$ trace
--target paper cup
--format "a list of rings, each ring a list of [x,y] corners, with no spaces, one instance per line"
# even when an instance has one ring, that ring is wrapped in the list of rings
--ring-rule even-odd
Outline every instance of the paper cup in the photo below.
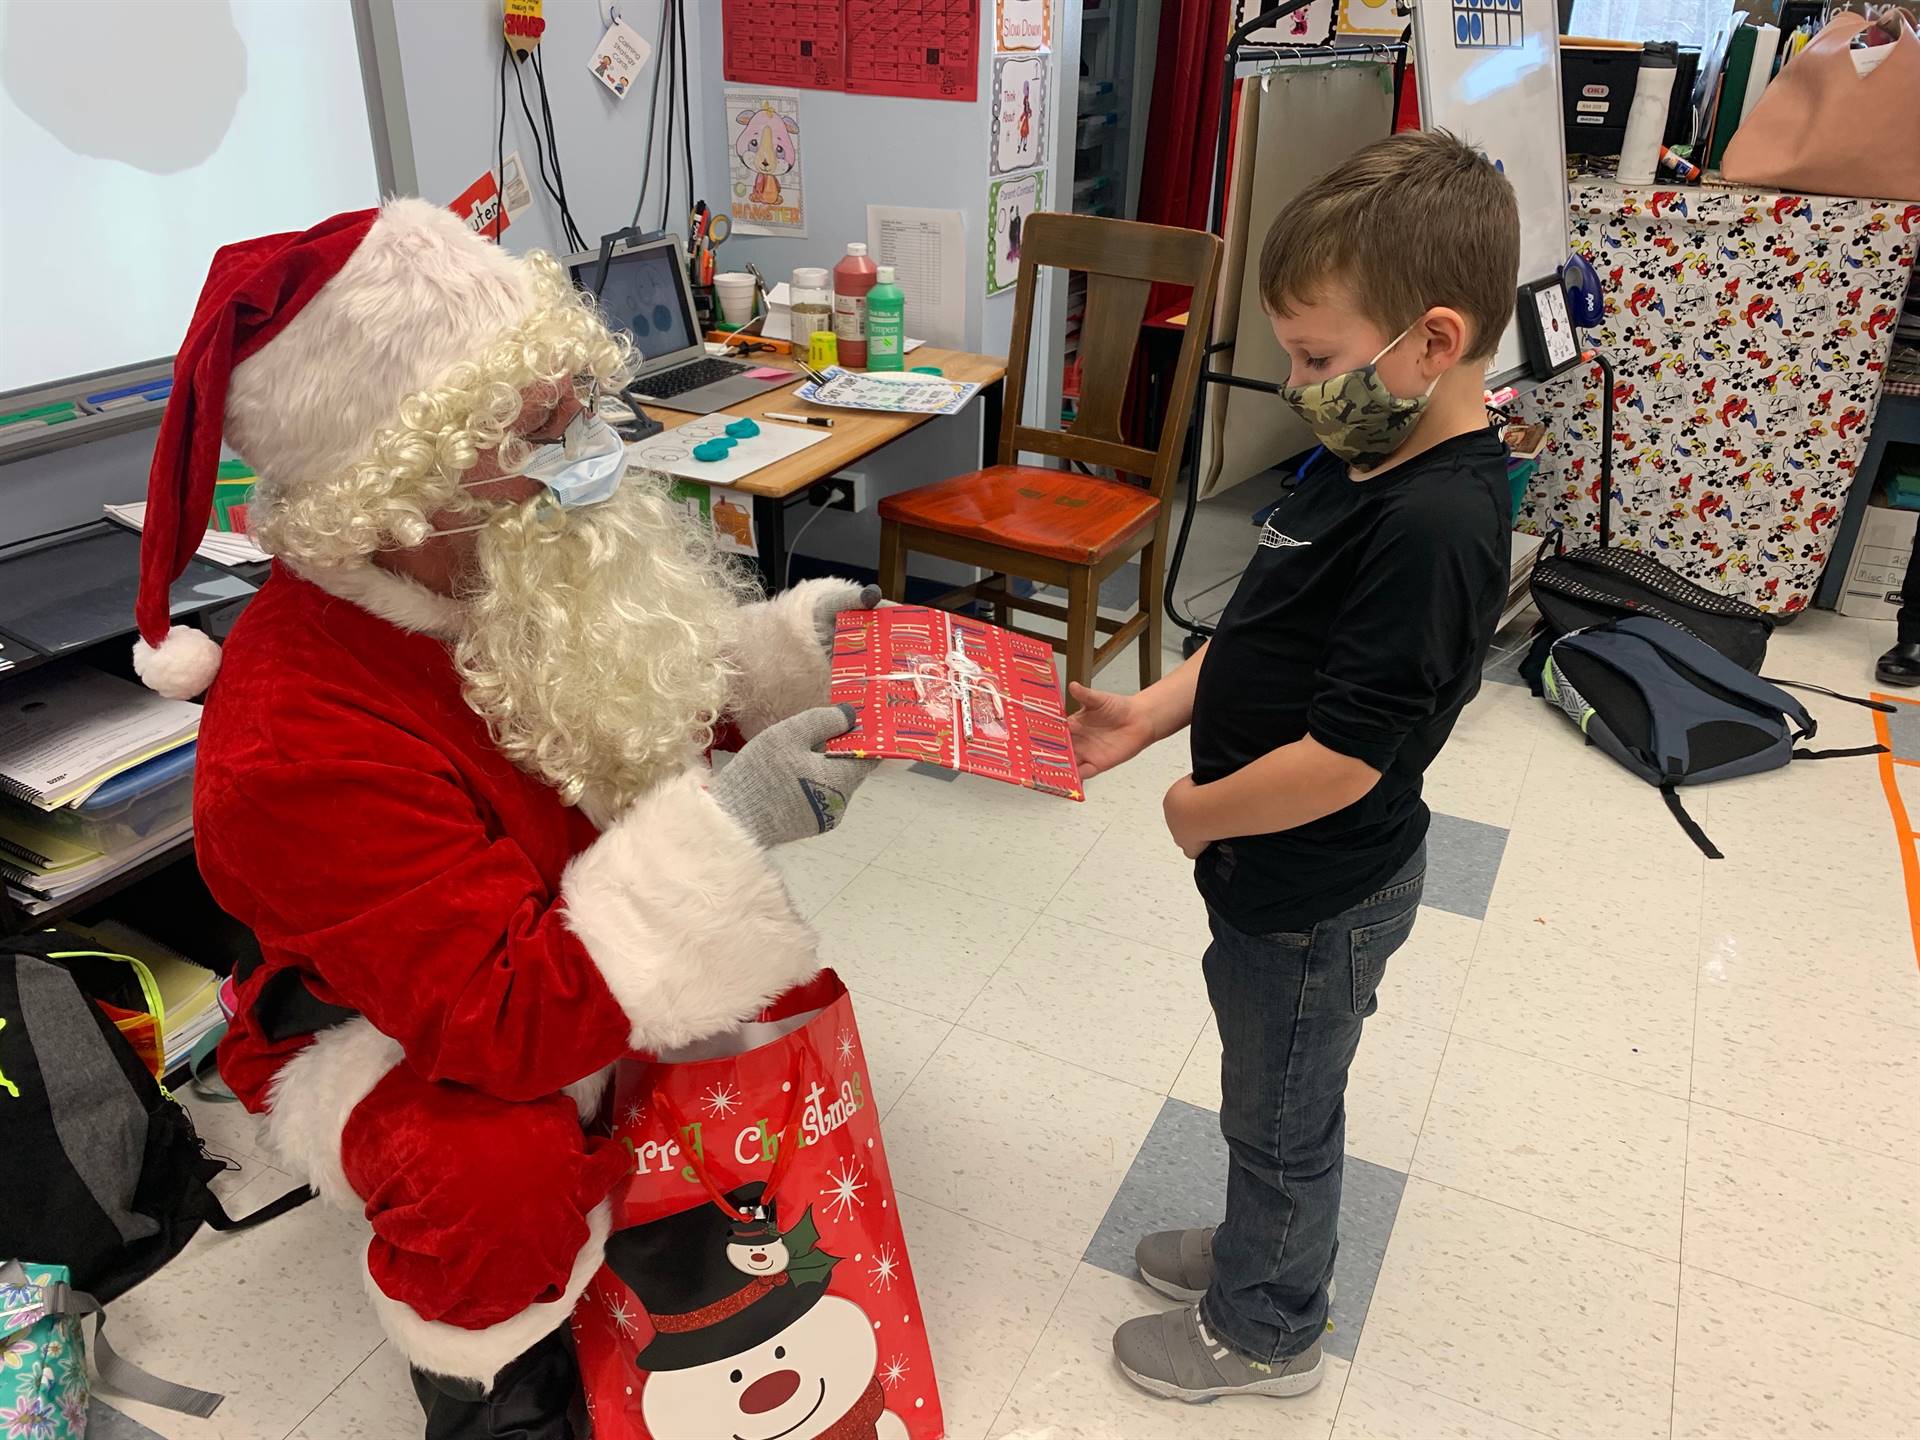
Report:
[[[713,286],[719,306],[721,322],[732,328],[743,326],[753,318],[756,283],[753,276],[746,272],[726,272],[715,276]]]

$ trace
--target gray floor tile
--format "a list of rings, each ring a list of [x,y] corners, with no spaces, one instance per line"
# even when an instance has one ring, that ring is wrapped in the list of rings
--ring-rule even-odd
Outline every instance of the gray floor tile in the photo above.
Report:
[[[941,781],[950,782],[957,778],[958,772],[929,764],[925,762],[914,762],[907,767],[911,773]]]
[[[1167,1099],[1083,1257],[1086,1262],[1119,1275],[1135,1277],[1134,1246],[1140,1235],[1154,1230],[1202,1226],[1219,1222],[1225,1190],[1228,1156],[1215,1113],[1176,1099]],[[1336,1266],[1337,1295],[1325,1348],[1344,1359],[1353,1358],[1405,1184],[1404,1174],[1348,1155],[1345,1160],[1339,1254]]]
[[[1920,705],[1897,703],[1893,714],[1886,716],[1890,747],[1894,756],[1899,759],[1920,762]]]
[[[90,1440],[163,1440],[157,1432],[94,1397],[90,1403],[86,1433]]]
[[[1423,904],[1478,920],[1484,918],[1509,834],[1506,828],[1435,812],[1428,837],[1428,865]]]

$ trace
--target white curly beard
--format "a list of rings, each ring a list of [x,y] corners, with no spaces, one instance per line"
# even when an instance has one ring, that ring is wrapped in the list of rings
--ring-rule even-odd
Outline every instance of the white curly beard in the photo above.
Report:
[[[712,723],[724,711],[735,672],[727,657],[740,602],[755,593],[753,585],[670,500],[660,479],[631,472],[613,498],[602,504],[566,512],[539,498],[496,517],[478,536],[478,575],[452,649],[466,699],[512,763],[546,781],[602,826],[658,781],[686,768],[710,741]]]

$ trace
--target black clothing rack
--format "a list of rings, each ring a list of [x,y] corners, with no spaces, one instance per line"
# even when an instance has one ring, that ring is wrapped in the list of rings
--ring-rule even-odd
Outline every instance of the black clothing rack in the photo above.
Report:
[[[1262,60],[1316,62],[1373,58],[1392,59],[1394,67],[1392,115],[1399,116],[1411,26],[1398,41],[1303,45],[1250,42],[1249,35],[1307,6],[1312,0],[1288,0],[1260,11],[1232,31],[1225,50],[1210,205],[1210,231],[1224,239],[1228,155],[1235,83],[1240,64]],[[1198,503],[1199,467],[1211,385],[1218,385],[1277,395],[1281,387],[1271,382],[1245,378],[1213,368],[1213,357],[1234,347],[1213,339],[1213,316],[1189,315],[1187,324],[1205,324],[1208,335],[1199,389],[1186,438],[1184,468],[1189,479],[1180,526],[1171,556],[1163,603],[1167,618],[1184,631],[1183,654],[1192,655],[1211,634],[1211,629],[1181,611],[1176,597],[1177,583]],[[1251,143],[1251,137],[1242,137],[1241,144]]]

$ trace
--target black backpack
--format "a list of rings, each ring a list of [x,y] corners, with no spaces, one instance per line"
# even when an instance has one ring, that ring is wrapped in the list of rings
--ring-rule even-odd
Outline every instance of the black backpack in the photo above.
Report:
[[[1817,723],[1797,698],[1739,665],[1714,646],[1659,619],[1641,615],[1566,634],[1553,643],[1541,677],[1547,695],[1582,731],[1586,738],[1633,773],[1659,787],[1670,811],[1696,845],[1711,859],[1724,858],[1684,809],[1677,787],[1762,772],[1799,760],[1883,753],[1882,745],[1816,752],[1800,746],[1817,733]],[[1886,713],[1894,707],[1822,690],[1827,694]]]
[[[1549,650],[1562,635],[1636,615],[1650,615],[1709,645],[1751,673],[1759,673],[1775,622],[1766,612],[1687,580],[1647,553],[1611,545],[1613,370],[1604,366],[1598,544],[1563,554],[1565,530],[1555,532],[1552,550],[1543,552],[1529,578],[1531,598],[1543,618],[1519,670],[1535,695],[1542,694],[1542,675]]]
[[[51,931],[0,939],[0,1157],[0,1260],[66,1266],[77,1302],[70,1314],[93,1310],[132,1288],[179,1253],[203,1223],[220,1230],[244,1229],[273,1218],[312,1198],[302,1185],[241,1219],[231,1218],[207,1186],[227,1165],[206,1152],[186,1111],[164,1090],[111,1019],[89,998],[87,981],[126,967],[84,943]],[[218,1398],[153,1380],[117,1359],[96,1328],[96,1355],[103,1377],[124,1393],[185,1409],[184,1395],[208,1414]]]

